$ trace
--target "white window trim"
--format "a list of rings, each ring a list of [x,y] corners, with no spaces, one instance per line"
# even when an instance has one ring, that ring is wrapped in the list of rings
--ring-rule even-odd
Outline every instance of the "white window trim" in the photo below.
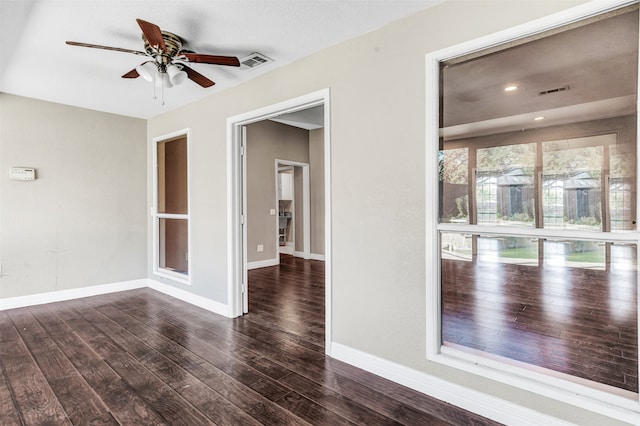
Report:
[[[168,279],[182,284],[191,285],[192,255],[191,220],[191,167],[190,130],[187,128],[157,137],[152,139],[152,157],[153,197],[151,211],[153,226],[153,275]],[[187,204],[188,202],[187,214],[170,214],[158,212],[158,180],[157,147],[159,143],[185,136],[187,145]],[[159,223],[162,218],[167,219],[184,219],[188,221],[188,269],[187,274],[183,274],[160,267],[159,262],[160,249],[159,244]]]
[[[640,404],[637,393],[634,399],[629,398],[630,392],[622,390],[617,394],[595,388],[592,381],[589,386],[580,383],[579,379],[566,380],[566,376],[515,362],[511,363],[441,346],[441,303],[439,241],[439,231],[494,233],[505,235],[529,235],[532,231],[473,225],[460,226],[438,223],[438,175],[434,171],[438,170],[439,124],[439,66],[440,62],[485,49],[555,28],[637,2],[626,0],[605,0],[591,2],[507,30],[434,52],[426,55],[426,115],[425,120],[426,150],[426,235],[426,299],[427,313],[426,317],[427,343],[426,352],[428,360],[549,397],[569,404],[623,421],[636,423],[640,412]],[[593,233],[576,231],[563,231],[536,229],[536,234],[575,239],[594,239]],[[608,233],[607,240],[640,243],[640,232]],[[640,202],[636,199],[636,203],[640,208]]]

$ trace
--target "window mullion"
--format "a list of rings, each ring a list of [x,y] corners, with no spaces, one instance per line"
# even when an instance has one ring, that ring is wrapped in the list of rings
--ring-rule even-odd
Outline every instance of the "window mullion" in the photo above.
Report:
[[[470,183],[468,186],[469,212],[469,224],[478,224],[477,211],[477,198],[476,187],[477,179],[476,181],[477,153],[477,149],[471,144],[468,148],[468,159],[469,163],[468,168],[468,175],[470,179]]]
[[[543,156],[542,143],[537,141],[536,146],[536,162],[534,172],[534,193],[535,215],[535,228],[540,229],[544,227],[544,222],[543,189],[544,191],[543,182],[543,172],[542,168],[543,162]]]

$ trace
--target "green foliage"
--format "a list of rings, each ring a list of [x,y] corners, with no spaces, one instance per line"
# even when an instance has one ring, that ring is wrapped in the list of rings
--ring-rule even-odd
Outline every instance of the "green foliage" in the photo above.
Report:
[[[501,146],[481,149],[477,149],[477,164],[479,170],[509,170],[517,167],[522,168],[526,174],[532,174],[536,161],[536,153],[537,151],[535,142],[528,144],[522,144]]]
[[[440,181],[452,184],[468,184],[468,148],[461,148],[459,149],[453,149],[442,151],[439,157],[439,171]]]
[[[631,177],[635,176],[635,152],[633,152],[633,144],[623,144],[610,147],[610,175],[612,178]]]
[[[605,259],[604,257],[604,253],[600,251],[587,251],[583,252],[574,252],[568,255],[567,258],[568,261],[577,262],[602,263],[604,263]]]
[[[569,175],[574,174],[580,171],[589,171],[592,178],[596,179],[600,179],[601,170],[604,151],[604,146],[585,147],[574,149],[568,149],[569,145],[569,141],[554,141],[543,143],[543,169],[545,174]]]
[[[576,220],[575,223],[579,225],[583,225],[593,227],[598,226],[602,223],[601,222],[597,217],[591,216],[589,217],[582,217]]]
[[[531,222],[533,221],[533,217],[531,217],[528,213],[524,212],[525,213],[517,213],[509,217],[510,222],[511,221],[526,222]]]
[[[528,248],[523,248],[505,249],[500,252],[500,256],[506,258],[534,259],[538,257],[538,252],[537,247],[526,247]]]

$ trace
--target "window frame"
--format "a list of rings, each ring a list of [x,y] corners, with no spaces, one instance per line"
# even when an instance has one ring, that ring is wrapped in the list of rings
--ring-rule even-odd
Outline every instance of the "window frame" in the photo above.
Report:
[[[153,275],[164,278],[187,285],[191,285],[192,254],[191,249],[192,245],[191,230],[191,169],[190,130],[187,128],[157,137],[152,139],[152,177],[153,195],[151,211],[153,234]],[[158,168],[158,144],[181,138],[185,138],[187,147],[187,214],[181,214],[163,213],[159,212],[159,198],[158,193],[159,189]],[[187,249],[188,257],[187,261],[188,269],[186,274],[181,273],[165,268],[160,267],[160,219],[166,219],[187,220]]]
[[[442,323],[441,292],[440,278],[441,274],[439,232],[457,232],[529,237],[532,233],[541,238],[559,238],[598,241],[603,237],[601,232],[574,230],[505,227],[485,225],[439,223],[439,125],[440,62],[449,60],[521,39],[566,25],[576,21],[634,4],[639,1],[607,0],[602,2],[592,2],[576,7],[502,31],[427,54],[425,58],[426,91],[425,98],[425,148],[426,184],[425,188],[426,204],[425,214],[426,298],[426,358],[430,361],[532,392],[627,422],[635,422],[640,411],[640,393],[633,399],[629,398],[627,390],[616,393],[599,388],[595,383],[584,384],[571,380],[566,380],[563,374],[535,367],[527,368],[516,362],[512,363],[443,346],[441,342]],[[607,241],[640,244],[640,232],[636,230],[619,233],[607,232]],[[640,212],[640,197],[635,197],[636,212]],[[639,179],[638,167],[640,161],[636,161],[636,186]],[[640,145],[639,136],[635,144]],[[640,125],[636,124],[636,134]]]

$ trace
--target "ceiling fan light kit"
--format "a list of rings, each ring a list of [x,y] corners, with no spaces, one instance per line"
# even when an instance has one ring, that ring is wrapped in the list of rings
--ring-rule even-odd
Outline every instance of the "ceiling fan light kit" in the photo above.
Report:
[[[202,54],[183,49],[183,40],[175,34],[162,30],[156,25],[138,18],[137,22],[142,32],[142,38],[144,45],[145,52],[128,49],[69,41],[65,43],[69,45],[125,52],[147,57],[149,60],[137,66],[123,75],[121,78],[134,79],[140,76],[145,80],[154,84],[154,99],[155,97],[155,87],[168,88],[182,84],[187,78],[204,88],[212,86],[216,83],[187,65],[189,63],[198,63],[240,67],[240,62],[238,57]],[[164,89],[163,91],[163,105],[164,103]]]
[[[169,88],[173,87],[173,84],[172,84],[170,79],[166,72],[158,72],[155,76],[154,83],[156,87],[163,88]]]
[[[153,82],[157,68],[152,62],[148,61],[136,67],[135,70],[143,79],[149,82]]]
[[[181,84],[188,78],[187,73],[183,71],[177,66],[173,64],[166,65],[166,72],[172,85],[176,86]]]

